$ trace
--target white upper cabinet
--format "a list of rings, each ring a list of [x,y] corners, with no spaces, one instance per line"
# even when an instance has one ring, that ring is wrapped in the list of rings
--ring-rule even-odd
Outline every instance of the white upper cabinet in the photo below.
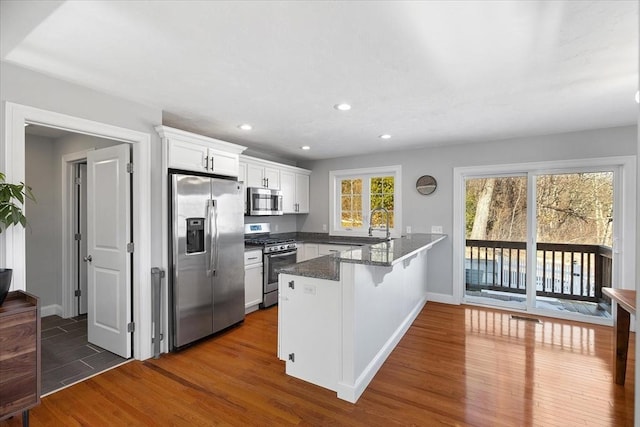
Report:
[[[280,173],[279,169],[261,164],[260,163],[246,162],[247,172],[247,187],[263,187],[273,189],[280,189]]]
[[[281,189],[283,198],[283,212],[286,214],[305,213],[309,213],[309,179],[311,171],[304,169],[241,155],[240,158],[241,181],[245,176],[245,187],[265,187],[273,189]]]
[[[167,164],[168,168],[238,177],[239,173],[239,154],[247,148],[245,147],[212,138],[202,136],[165,126],[159,126],[155,128],[162,138],[167,155]]]
[[[309,173],[301,173],[290,170],[281,170],[280,173],[281,188],[283,195],[283,213],[309,213]]]
[[[309,174],[296,173],[295,178],[296,185],[295,190],[295,201],[296,213],[309,213],[309,198],[310,176]]]

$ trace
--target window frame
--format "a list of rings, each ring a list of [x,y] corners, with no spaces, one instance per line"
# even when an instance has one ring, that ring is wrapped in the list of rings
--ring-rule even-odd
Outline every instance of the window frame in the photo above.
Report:
[[[373,176],[394,176],[394,225],[390,230],[391,237],[396,238],[401,237],[402,225],[402,165],[392,165],[388,166],[365,168],[329,171],[329,234],[333,236],[349,236],[368,237],[368,226],[370,219],[370,184],[369,179]],[[363,195],[367,195],[362,199],[363,219],[363,228],[351,229],[342,228],[340,219],[341,207],[341,201],[340,180],[345,179],[355,179],[359,178],[363,179]],[[384,232],[379,229],[374,229],[373,237],[384,237]]]

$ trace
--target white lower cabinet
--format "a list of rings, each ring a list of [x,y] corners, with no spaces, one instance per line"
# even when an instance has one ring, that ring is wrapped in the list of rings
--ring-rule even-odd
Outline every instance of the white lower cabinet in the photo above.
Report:
[[[244,252],[245,268],[245,314],[252,312],[257,310],[262,302],[263,294],[263,275],[262,250],[252,250]]]
[[[315,244],[305,243],[300,245],[303,247],[302,259],[301,260],[299,255],[299,257],[300,261],[297,262],[299,262],[304,261],[318,257],[318,244]]]
[[[335,390],[340,377],[341,314],[341,305],[336,303],[340,298],[341,282],[280,274],[279,288],[280,292],[279,311],[279,357],[286,362],[286,373],[290,375],[329,389]]]
[[[352,249],[351,245],[331,244],[318,244],[318,256],[329,255]]]
[[[321,256],[330,255],[349,250],[354,249],[354,246],[350,245],[334,244],[328,244],[322,243],[318,244],[314,243],[298,243],[298,253],[297,262],[301,262]]]

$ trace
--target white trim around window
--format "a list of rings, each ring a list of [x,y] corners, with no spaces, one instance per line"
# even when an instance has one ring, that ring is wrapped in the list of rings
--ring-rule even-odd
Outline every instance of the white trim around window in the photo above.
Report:
[[[360,229],[348,230],[341,227],[339,218],[340,212],[340,205],[338,199],[340,196],[339,185],[340,179],[347,178],[361,177],[366,180],[373,175],[382,176],[394,176],[394,226],[390,229],[391,237],[397,238],[401,236],[402,224],[402,165],[393,165],[389,166],[343,170],[329,171],[329,234],[337,236],[359,236],[363,237],[368,236],[369,213],[371,209],[368,196],[363,202],[363,222],[367,224]],[[373,232],[373,237],[384,237],[384,232],[377,229]]]

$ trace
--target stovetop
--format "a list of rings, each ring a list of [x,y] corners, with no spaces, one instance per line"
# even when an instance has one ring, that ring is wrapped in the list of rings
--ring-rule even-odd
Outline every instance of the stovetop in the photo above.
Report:
[[[255,224],[245,224],[245,245],[258,246],[262,246],[264,254],[268,253],[292,251],[296,249],[295,239],[291,238],[274,237],[270,236],[270,224],[266,223],[257,223]]]
[[[245,244],[255,246],[266,246],[278,244],[293,243],[296,241],[293,239],[285,239],[267,236],[263,237],[257,237],[245,238]]]

